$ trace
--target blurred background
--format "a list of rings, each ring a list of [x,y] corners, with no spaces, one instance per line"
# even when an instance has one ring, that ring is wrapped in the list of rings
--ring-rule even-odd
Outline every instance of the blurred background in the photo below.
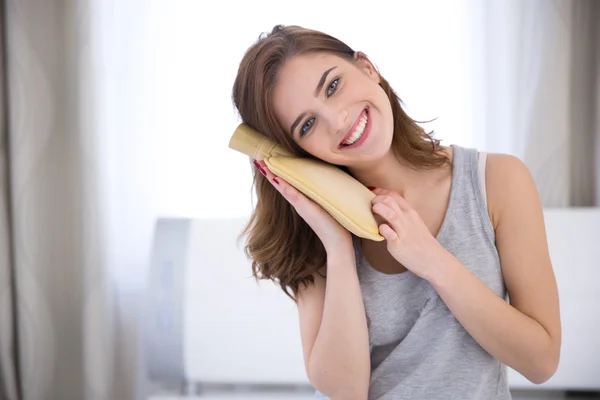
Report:
[[[303,380],[294,306],[270,284],[259,287],[249,278],[249,265],[236,250],[232,241],[251,211],[251,172],[247,158],[227,148],[230,137],[239,122],[231,101],[231,87],[244,51],[275,24],[295,24],[322,30],[366,53],[398,93],[414,119],[436,121],[426,124],[443,143],[513,154],[522,159],[532,171],[548,216],[553,255],[561,292],[565,342],[560,373],[541,388],[530,386],[514,373],[512,383],[524,397],[534,390],[547,396],[592,396],[600,390],[600,212],[600,2],[592,0],[503,0],[323,1],[309,0],[293,3],[272,0],[208,2],[197,0],[0,0],[0,139],[0,400],[122,400],[172,399],[187,395],[209,396],[208,391],[233,393],[238,398],[265,398],[276,389],[278,398],[310,398],[311,390]]]

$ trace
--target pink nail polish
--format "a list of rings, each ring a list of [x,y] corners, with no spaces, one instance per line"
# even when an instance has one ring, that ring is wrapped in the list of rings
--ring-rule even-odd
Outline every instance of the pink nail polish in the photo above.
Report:
[[[277,184],[279,184],[279,180],[277,178],[273,178],[273,181]]]

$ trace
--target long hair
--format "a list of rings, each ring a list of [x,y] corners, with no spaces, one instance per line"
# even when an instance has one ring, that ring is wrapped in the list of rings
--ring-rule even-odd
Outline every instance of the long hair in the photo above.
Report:
[[[326,254],[323,244],[310,227],[262,174],[254,169],[253,186],[257,196],[256,206],[240,237],[247,236],[244,252],[252,261],[252,273],[255,278],[271,280],[278,284],[289,297],[295,300],[301,285],[308,285],[314,283],[313,275],[326,265]],[[276,142],[295,155],[303,157],[314,158],[295,143],[276,119],[273,104],[273,92],[279,72],[284,63],[292,57],[303,54],[325,52],[354,62],[355,51],[343,42],[325,33],[297,26],[276,25],[270,33],[263,33],[255,43],[244,54],[233,86],[232,99],[242,121]],[[385,79],[380,76],[380,85],[391,102],[394,124],[392,147],[397,158],[415,168],[435,168],[449,161],[440,144],[403,110],[400,99]]]

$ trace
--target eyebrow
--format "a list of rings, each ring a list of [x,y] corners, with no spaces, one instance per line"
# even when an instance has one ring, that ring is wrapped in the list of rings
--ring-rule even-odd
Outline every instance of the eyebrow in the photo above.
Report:
[[[322,89],[329,73],[334,69],[338,67],[336,66],[333,67],[325,71],[321,77],[317,85],[314,95],[317,97]],[[304,117],[305,117],[306,113],[302,113],[294,122],[291,127],[290,132],[293,137],[293,135],[296,127]]]

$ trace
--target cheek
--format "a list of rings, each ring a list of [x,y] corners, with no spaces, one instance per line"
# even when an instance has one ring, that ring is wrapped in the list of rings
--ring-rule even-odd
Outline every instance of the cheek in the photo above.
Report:
[[[379,95],[379,99],[380,107],[379,108],[381,128],[387,131],[393,131],[394,124],[393,115],[389,98],[387,96],[382,90]]]
[[[333,145],[331,141],[327,141],[326,138],[318,134],[313,136],[308,140],[302,141],[298,143],[301,148],[313,156],[330,163],[335,163],[335,150],[331,148]]]
[[[300,144],[303,149],[313,155],[320,158],[328,152],[330,148],[330,143],[325,143],[321,137],[315,137],[318,135],[314,135],[316,136],[310,138],[312,139]]]

